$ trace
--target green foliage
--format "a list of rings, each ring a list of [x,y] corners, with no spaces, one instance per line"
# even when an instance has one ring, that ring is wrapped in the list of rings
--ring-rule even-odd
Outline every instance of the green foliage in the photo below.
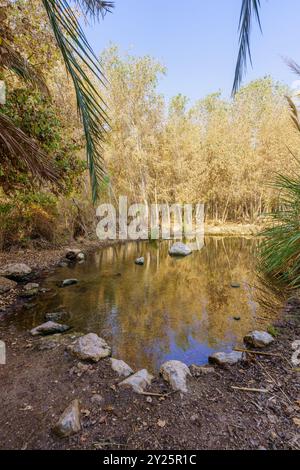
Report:
[[[299,180],[284,176],[278,176],[276,186],[280,193],[280,209],[274,212],[270,215],[271,223],[269,227],[262,232],[264,239],[261,245],[260,252],[260,267],[263,272],[278,283],[290,289],[298,289],[300,286],[300,185]]]
[[[51,188],[57,193],[58,191],[68,195],[71,192],[74,186],[78,183],[78,179],[86,168],[85,163],[79,160],[76,154],[83,145],[69,137],[60,120],[56,109],[49,99],[36,90],[25,88],[17,88],[8,94],[7,103],[1,108],[1,112],[8,116],[13,122],[18,127],[30,137],[38,141],[41,147],[49,156],[49,158],[53,160],[55,167],[59,170],[60,178],[59,188]],[[22,187],[24,193],[32,190],[32,185],[34,182],[31,175],[27,172],[25,168],[15,167],[9,168],[10,163],[7,159],[5,169],[0,166],[0,180],[5,192],[13,192],[16,188],[19,192]]]

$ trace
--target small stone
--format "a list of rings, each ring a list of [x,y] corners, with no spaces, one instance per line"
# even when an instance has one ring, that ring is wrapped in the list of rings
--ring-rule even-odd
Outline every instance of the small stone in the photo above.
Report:
[[[77,254],[76,259],[79,261],[84,261],[85,259],[85,254],[82,252],[81,252]]]
[[[173,245],[169,250],[169,255],[172,256],[187,256],[191,254],[192,252],[192,251],[188,246],[181,242],[177,242],[173,244]]]
[[[135,264],[138,265],[144,265],[145,261],[144,257],[139,257],[141,258],[138,258],[135,260]]]
[[[73,248],[67,248],[65,252],[65,255],[67,259],[71,260],[75,260],[80,253],[82,253],[82,251],[81,249]]]
[[[123,361],[112,358],[110,360],[112,369],[121,377],[125,377],[125,378],[133,374],[133,371],[130,366]]]
[[[258,348],[263,348],[269,345],[274,342],[274,340],[273,336],[266,332],[262,331],[253,331],[244,337],[244,342],[250,346]]]
[[[0,277],[0,295],[10,291],[12,289],[16,288],[17,284],[15,281],[8,279],[4,277]]]
[[[40,287],[38,283],[35,283],[31,282],[33,283],[28,283],[24,286],[23,290],[26,291],[31,291],[33,289],[39,289],[39,287]]]
[[[194,364],[190,366],[190,368],[191,374],[195,377],[199,377],[203,375],[215,374],[215,369],[212,367],[202,366],[194,365]]]
[[[22,263],[15,263],[13,264],[9,264],[3,267],[0,271],[0,276],[6,277],[10,279],[12,279],[16,281],[21,281],[27,278],[32,272],[31,268],[27,265]]]
[[[77,284],[79,281],[76,279],[65,279],[67,280],[63,280],[60,284],[59,287],[63,287],[62,288]]]
[[[166,362],[162,365],[160,369],[160,373],[163,377],[171,386],[173,390],[180,391],[184,393],[188,393],[186,381],[187,376],[191,376],[190,371],[186,364],[176,360],[171,360]]]
[[[124,380],[118,384],[121,387],[131,387],[136,393],[140,393],[144,391],[147,386],[151,384],[153,377],[146,369],[142,369]]]
[[[153,398],[152,400],[151,396],[148,396],[146,399],[146,400],[148,403],[152,403],[153,402]]]
[[[79,359],[84,360],[89,360],[97,363],[100,359],[110,356],[111,352],[111,349],[108,345],[105,340],[101,338],[97,335],[93,333],[89,333],[89,334],[82,336],[72,345],[68,347],[68,351],[72,354]]]
[[[242,353],[237,351],[233,351],[229,353],[221,352],[217,352],[209,356],[209,362],[211,363],[215,363],[222,366],[225,365],[232,365],[237,364],[237,363],[242,361],[244,357]]]
[[[81,430],[80,415],[79,402],[76,398],[65,410],[59,419],[53,430],[59,437],[68,437],[80,431]]]
[[[32,336],[45,335],[49,335],[57,333],[62,333],[70,329],[70,326],[57,323],[55,322],[49,321],[47,322],[42,324],[32,329],[30,332]]]

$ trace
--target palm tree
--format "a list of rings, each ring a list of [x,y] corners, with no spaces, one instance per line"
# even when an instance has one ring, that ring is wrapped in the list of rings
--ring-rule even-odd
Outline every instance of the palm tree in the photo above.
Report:
[[[96,202],[99,195],[99,185],[105,174],[105,167],[102,155],[102,147],[109,124],[106,107],[96,83],[106,84],[99,62],[87,40],[78,20],[71,9],[69,0],[41,0],[47,13],[56,41],[61,52],[68,72],[72,78],[76,94],[79,115],[82,121],[86,142],[87,158],[92,186],[93,201]],[[24,159],[28,163],[30,170],[38,176],[54,181],[57,176],[47,159],[35,142],[30,141],[26,135],[0,114],[0,138],[7,151],[11,153],[15,158]],[[247,57],[251,58],[249,41],[253,15],[260,25],[259,14],[260,0],[242,0],[239,28],[240,33],[238,57],[233,88],[234,94],[239,87],[246,68]],[[21,77],[34,83],[44,93],[48,93],[46,84],[42,76],[15,50],[10,42],[9,31],[0,26],[0,66],[11,69]],[[114,8],[114,1],[94,0],[74,0],[84,14],[97,21]],[[30,146],[31,152],[27,153]],[[29,155],[33,156],[31,161]]]

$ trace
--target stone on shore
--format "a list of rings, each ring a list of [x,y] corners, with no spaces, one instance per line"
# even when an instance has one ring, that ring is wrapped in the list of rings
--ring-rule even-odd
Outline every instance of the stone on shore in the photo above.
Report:
[[[118,384],[120,386],[118,387],[123,387],[132,388],[134,392],[138,393],[142,393],[148,385],[150,385],[154,377],[145,369],[142,369],[124,380]]]
[[[3,267],[0,271],[0,276],[6,277],[13,280],[17,281],[21,281],[27,278],[32,272],[31,268],[27,265],[22,263],[12,263],[14,264],[9,264]]]
[[[169,250],[169,255],[174,256],[187,256],[191,254],[192,252],[192,251],[188,246],[181,242],[175,242]]]
[[[85,259],[85,255],[82,251],[81,249],[73,248],[67,248],[65,253],[66,258],[70,260],[75,260],[75,259],[79,260],[83,260]]]
[[[48,321],[32,329],[30,332],[32,336],[39,336],[39,335],[43,336],[50,335],[58,333],[62,333],[69,330],[71,327],[67,325],[57,323],[52,321]]]
[[[209,362],[217,364],[221,366],[232,365],[236,364],[242,361],[244,357],[242,352],[234,351],[233,351],[229,353],[221,352],[217,352],[209,356]]]
[[[171,386],[173,390],[178,391],[185,393],[188,391],[187,386],[186,379],[187,381],[187,376],[191,376],[190,370],[189,370],[188,366],[180,361],[175,360],[171,360],[166,362],[162,365],[160,369],[160,373],[163,377]]]
[[[15,281],[8,279],[4,277],[0,277],[0,295],[10,291],[10,290],[15,288],[17,285],[17,283]]]
[[[101,359],[105,358],[111,355],[111,349],[108,345],[104,339],[100,338],[96,333],[90,333],[83,336],[76,340],[74,344],[68,347],[68,351],[77,358],[81,360],[87,360],[97,362]]]
[[[253,331],[244,337],[244,341],[247,345],[258,348],[263,348],[269,345],[274,342],[274,340],[273,336],[268,333],[264,331]]]
[[[122,360],[118,360],[114,358],[111,358],[110,360],[112,369],[121,377],[125,377],[125,378],[133,374],[134,371],[131,368],[131,367]]]
[[[60,437],[68,437],[75,434],[81,430],[79,401],[76,399],[71,402],[71,403],[64,411],[56,424],[53,429],[54,433]]]

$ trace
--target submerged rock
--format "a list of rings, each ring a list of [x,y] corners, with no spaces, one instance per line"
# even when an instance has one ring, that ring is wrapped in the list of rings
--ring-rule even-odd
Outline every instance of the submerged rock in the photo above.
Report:
[[[131,367],[122,360],[118,360],[113,358],[110,359],[112,369],[121,377],[127,377],[133,374],[133,369],[132,371]]]
[[[187,256],[191,254],[192,252],[192,251],[188,246],[181,242],[175,242],[169,250],[169,255],[174,256]]]
[[[17,285],[17,283],[15,281],[8,279],[4,277],[0,277],[0,295],[10,291],[10,290],[15,288]]]
[[[215,373],[215,369],[212,367],[206,366],[202,366],[194,365],[194,364],[190,366],[190,369],[192,376],[197,377],[204,375],[214,374]]]
[[[24,298],[29,298],[38,295],[39,291],[39,284],[35,283],[29,283],[25,285],[21,294],[19,295]]]
[[[12,279],[16,281],[21,281],[27,278],[32,272],[31,268],[27,265],[22,263],[15,263],[13,264],[9,264],[3,267],[0,271],[0,276],[6,277],[10,279]]]
[[[68,437],[80,431],[81,430],[79,400],[75,398],[71,403],[64,411],[56,424],[53,429],[56,435],[60,437]]]
[[[62,333],[69,330],[71,327],[67,325],[60,324],[52,321],[48,321],[32,329],[30,332],[32,336],[47,335],[49,335],[57,333]]]
[[[124,380],[118,384],[121,387],[127,387],[131,388],[137,393],[142,393],[149,384],[150,386],[152,379],[153,381],[153,377],[151,374],[150,375],[146,369],[142,369]]]
[[[230,284],[232,288],[239,288],[242,286],[237,282],[231,282],[231,284]]]
[[[222,366],[225,365],[232,365],[237,364],[237,363],[242,361],[244,357],[242,352],[234,351],[233,351],[229,353],[221,352],[217,352],[209,356],[209,362],[211,363],[215,363]]]
[[[188,392],[186,381],[187,376],[191,376],[190,370],[187,365],[179,361],[175,360],[171,360],[166,362],[162,365],[160,369],[160,373],[163,377],[171,386],[173,390],[180,391],[184,393]]]
[[[244,342],[249,345],[258,348],[263,348],[269,345],[274,342],[274,340],[273,336],[266,332],[262,331],[253,331],[244,337]]]
[[[77,284],[79,281],[76,279],[65,279],[67,280],[63,280],[59,285],[59,287],[63,288],[66,287]]]
[[[30,282],[31,283],[27,283],[24,287],[23,290],[26,291],[31,291],[33,289],[39,289],[40,285],[38,283]]]
[[[53,321],[56,322],[62,320],[64,320],[70,317],[69,313],[68,313],[64,311],[59,311],[61,312],[50,312],[45,314],[45,319],[49,321]]]
[[[108,345],[104,339],[100,338],[97,334],[89,333],[89,334],[82,336],[72,345],[68,347],[68,351],[73,355],[79,359],[84,360],[89,360],[94,362],[98,362],[99,360],[107,357],[111,355],[111,349]]]
[[[140,257],[136,259],[135,262],[136,265],[144,265],[145,261],[144,257]]]

